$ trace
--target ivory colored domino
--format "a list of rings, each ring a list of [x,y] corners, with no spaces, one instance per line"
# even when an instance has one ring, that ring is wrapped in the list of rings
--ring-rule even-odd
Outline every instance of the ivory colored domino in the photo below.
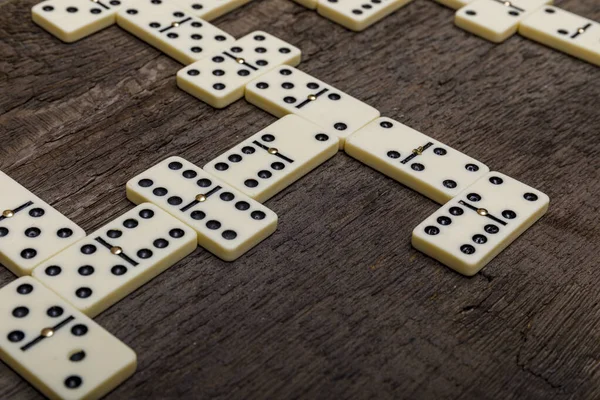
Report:
[[[195,250],[197,246],[195,232],[189,227],[153,204],[144,203],[127,212],[69,248],[43,263],[33,271],[33,276],[88,316],[94,317],[145,284]]]
[[[384,18],[405,5],[412,0],[318,0],[317,7],[317,12],[321,15],[345,27],[354,31],[361,31]]]
[[[160,207],[191,227],[196,231],[199,245],[226,261],[233,261],[265,239],[275,231],[277,226],[277,215],[266,207],[180,157],[170,157],[138,175],[127,183],[127,196],[133,203],[150,202]]]
[[[348,138],[344,149],[347,154],[439,203],[444,204],[484,175],[489,172],[489,168],[482,163],[403,124],[388,118],[379,118],[365,126]]]
[[[59,39],[66,43],[74,42],[114,24],[116,20],[116,14],[126,0],[47,0],[35,5],[32,9],[32,18],[35,23]]]
[[[443,206],[413,230],[412,245],[417,249],[464,275],[471,276],[479,271],[546,213],[550,201],[547,195],[499,172],[490,172]]]
[[[183,90],[212,106],[216,108],[223,108],[244,96],[244,87],[253,79],[282,64],[293,65],[298,65],[301,58],[301,50],[265,32],[255,31],[238,40],[229,47],[213,54],[179,71],[177,75],[177,85]]]
[[[203,19],[207,21],[211,21],[244,5],[250,2],[252,0],[174,0],[183,6],[192,10],[195,16]]]
[[[582,17],[556,7],[547,6],[538,10],[525,19],[519,26],[519,34],[525,37],[593,64],[600,66],[600,23]]]
[[[552,0],[514,0],[510,1],[496,0],[477,0],[470,3],[457,11],[455,15],[455,24],[459,27],[476,35],[493,42],[498,43],[502,42],[516,33],[520,22],[533,12],[543,6],[552,2]]]
[[[340,148],[343,148],[346,138],[362,127],[380,116],[379,111],[349,95],[295,68],[287,66],[281,66],[249,83],[246,87],[246,100],[264,110],[278,117],[282,117],[288,114],[296,114],[336,134],[340,140]]]
[[[80,227],[5,174],[0,171],[0,186],[2,190],[0,197],[0,262],[18,276],[29,275],[36,266],[45,260],[60,252],[85,236],[85,232]]]
[[[132,2],[118,13],[117,22],[119,26],[183,64],[187,65],[199,60],[215,51],[228,46],[236,40],[230,35],[207,22],[192,15],[191,11],[166,0],[138,0]]]
[[[0,357],[3,361],[48,398],[69,400],[101,398],[123,382],[135,372],[137,364],[136,354],[130,348],[32,277],[22,277],[0,289]]]
[[[447,7],[454,9],[459,9],[468,4],[472,2],[474,0],[434,0],[437,2]]]
[[[327,133],[320,127],[300,117],[293,115],[288,115],[252,136],[207,164],[203,169],[213,175],[229,184],[259,202],[264,202],[290,185],[336,154],[339,147],[339,142],[337,136]]]

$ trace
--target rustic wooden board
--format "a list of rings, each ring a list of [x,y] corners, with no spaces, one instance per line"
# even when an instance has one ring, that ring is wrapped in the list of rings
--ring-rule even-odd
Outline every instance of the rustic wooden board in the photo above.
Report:
[[[600,260],[597,247],[600,242],[600,69],[517,36],[500,45],[491,44],[453,27],[453,12],[431,1],[417,0],[361,34],[352,33],[287,0],[258,0],[215,22],[236,37],[262,28],[302,48],[305,58],[300,68],[375,106],[383,115],[395,118],[549,194],[552,203],[548,214],[474,278],[462,277],[410,247],[411,230],[437,207],[434,203],[341,153],[266,204],[280,215],[279,231],[236,263],[224,263],[201,249],[98,317],[97,321],[139,353],[139,371],[108,397],[116,399],[182,398],[215,399],[293,398],[522,399],[591,399],[600,397]],[[30,22],[30,8],[37,0],[4,0],[0,5],[0,168],[90,231],[132,207],[125,197],[125,181],[168,155],[181,155],[201,165],[276,119],[241,100],[223,111],[212,109],[176,88],[175,77],[179,64],[115,26],[72,45],[63,44]],[[0,362],[0,398],[36,399],[41,396],[15,373]],[[597,0],[565,0],[557,5],[600,21]],[[0,286],[15,278],[0,267]]]

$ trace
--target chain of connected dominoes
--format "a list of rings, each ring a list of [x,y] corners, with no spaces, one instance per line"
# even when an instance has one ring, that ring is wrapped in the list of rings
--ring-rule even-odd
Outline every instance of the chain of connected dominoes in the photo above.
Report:
[[[32,9],[33,20],[66,43],[75,41],[115,23],[185,65],[176,75],[179,88],[218,109],[243,98],[280,119],[200,168],[181,157],[171,157],[143,171],[126,184],[127,197],[137,206],[88,235],[69,219],[0,171],[0,262],[20,278],[0,290],[0,358],[51,399],[100,398],[129,377],[136,369],[136,354],[91,319],[193,252],[198,245],[224,260],[234,261],[276,231],[278,216],[263,203],[341,151],[443,205],[412,231],[412,246],[465,275],[474,275],[541,217],[549,206],[547,195],[499,172],[491,172],[485,164],[394,120],[380,116],[379,110],[296,68],[302,57],[298,48],[261,30],[237,39],[207,22],[251,0],[46,0]],[[438,0],[457,9],[457,25],[497,42],[518,31],[524,35],[598,65],[598,24],[550,6],[544,0],[505,2],[494,0]],[[295,0],[352,30],[361,30],[406,4],[406,0],[337,1],[333,0]]]

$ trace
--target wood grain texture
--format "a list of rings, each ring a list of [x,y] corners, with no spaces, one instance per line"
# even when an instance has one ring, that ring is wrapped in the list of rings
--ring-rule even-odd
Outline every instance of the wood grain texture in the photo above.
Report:
[[[453,27],[453,12],[431,1],[417,0],[360,34],[353,33],[288,0],[258,0],[214,22],[236,37],[261,28],[301,48],[305,56],[300,68],[368,103],[392,117],[547,193],[552,198],[549,213],[473,278],[464,278],[410,247],[411,230],[437,208],[436,204],[341,153],[266,203],[281,217],[276,234],[234,263],[225,263],[201,249],[99,316],[96,320],[139,353],[139,371],[109,396],[113,399],[183,398],[208,399],[300,398],[345,399],[600,399],[600,259],[597,246],[600,242],[600,69],[517,36],[498,46]],[[63,44],[30,22],[30,8],[37,0],[2,0],[0,6],[0,168],[90,232],[134,206],[125,199],[125,182],[168,155],[181,155],[200,166],[276,119],[242,100],[218,112],[176,88],[175,74],[181,65],[115,26],[72,45]],[[37,399],[41,396],[8,367],[0,363],[0,398]],[[600,21],[598,0],[564,0],[556,5]],[[15,278],[0,267],[0,286]]]

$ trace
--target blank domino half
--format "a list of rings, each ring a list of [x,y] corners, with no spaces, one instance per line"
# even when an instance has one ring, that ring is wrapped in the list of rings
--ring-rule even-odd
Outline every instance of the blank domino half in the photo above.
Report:
[[[29,275],[36,266],[45,260],[60,252],[85,236],[85,232],[81,228],[5,174],[0,171],[0,185],[2,192],[0,199],[0,262],[18,276]]]
[[[277,217],[275,213],[246,195],[223,182],[182,158],[178,157],[170,157],[138,175],[127,183],[127,196],[133,203],[150,202],[160,207],[191,227],[196,231],[199,245],[226,261],[233,261],[265,239],[275,231],[277,226]]]
[[[191,9],[195,16],[207,21],[210,21],[234,10],[250,2],[252,0],[173,0],[176,2],[187,8]]]
[[[413,230],[412,244],[417,249],[464,275],[471,276],[479,271],[534,223],[546,213],[550,201],[547,195],[503,174],[496,172],[490,172],[443,206]]]
[[[584,18],[556,7],[546,6],[532,14],[521,23],[519,27],[519,34],[525,37],[545,45],[596,65],[600,66],[600,23]]]
[[[346,138],[359,129],[379,116],[379,111],[363,102],[295,68],[285,66],[281,66],[249,83],[246,88],[246,100],[264,110],[278,117],[282,117],[288,114],[296,114],[338,135],[340,139],[340,147],[343,148]]]
[[[483,38],[496,43],[502,42],[516,33],[520,22],[533,12],[546,4],[551,3],[553,0],[515,0],[511,1],[495,0],[477,0],[470,3],[456,12],[455,17],[455,24],[461,28]]]
[[[135,372],[137,364],[136,354],[127,346],[32,277],[24,277],[14,281],[0,289],[0,358],[9,366],[47,397],[51,399],[99,399],[119,385]]]
[[[288,43],[265,32],[257,31],[245,36],[221,51],[213,52],[210,56],[192,64],[177,73],[177,85],[183,90],[216,108],[223,108],[244,96],[244,87],[253,79],[282,64],[293,65],[299,65],[301,58],[301,51]]]
[[[137,0],[129,3],[127,7],[123,7],[117,16],[117,22],[119,26],[178,61],[186,65],[199,60],[217,50],[227,46],[236,41],[233,37],[205,21],[193,16],[187,8],[177,6],[173,3],[166,0]]]
[[[33,272],[33,276],[87,315],[93,317],[105,310],[173,265],[196,249],[196,233],[186,225],[154,205],[145,202],[112,221],[82,240],[37,267]]]
[[[107,27],[115,23],[116,19],[116,14],[121,6],[129,0],[47,0],[35,5],[32,9],[32,18],[35,23],[56,37],[63,41],[68,43],[76,41]]]
[[[439,203],[444,204],[488,172],[489,168],[482,163],[407,126],[388,118],[379,118],[358,131],[347,139],[345,147],[345,152],[373,168]]]
[[[318,0],[317,7],[317,12],[321,15],[345,27],[354,31],[361,31],[392,13],[412,0]]]
[[[259,202],[264,202],[336,154],[339,147],[337,136],[327,133],[320,127],[300,117],[293,115],[288,115],[252,136],[206,165],[203,169],[220,179],[228,183]]]

